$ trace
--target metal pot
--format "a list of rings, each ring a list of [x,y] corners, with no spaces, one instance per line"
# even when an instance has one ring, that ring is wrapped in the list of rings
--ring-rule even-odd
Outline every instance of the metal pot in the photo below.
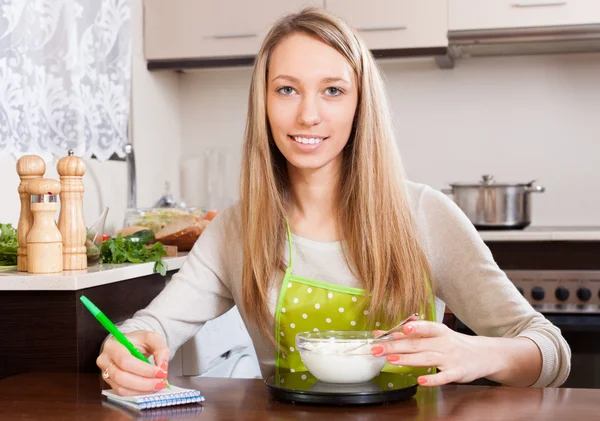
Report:
[[[450,184],[452,189],[443,190],[446,194],[451,194],[454,201],[462,210],[478,230],[507,229],[522,229],[531,224],[530,200],[529,193],[541,193],[545,191],[544,187],[538,185],[534,186],[535,180],[528,183],[496,183],[492,175],[483,175],[481,180],[478,184],[458,183]]]

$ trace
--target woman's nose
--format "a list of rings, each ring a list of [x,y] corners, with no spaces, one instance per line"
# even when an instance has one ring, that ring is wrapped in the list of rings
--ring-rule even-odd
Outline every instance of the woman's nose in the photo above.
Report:
[[[302,100],[298,112],[298,123],[305,126],[312,126],[317,124],[320,122],[320,118],[319,111],[316,98],[311,98],[307,97]]]

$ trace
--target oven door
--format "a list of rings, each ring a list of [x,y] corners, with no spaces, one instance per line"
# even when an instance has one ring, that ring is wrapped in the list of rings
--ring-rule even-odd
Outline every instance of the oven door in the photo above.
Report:
[[[600,388],[600,314],[544,314],[545,317],[561,330],[564,337],[570,346],[572,354],[571,365],[571,372],[569,377],[562,387],[579,388]]]
[[[567,380],[561,387],[576,388],[600,388],[600,314],[543,314],[547,319],[560,329],[563,336],[569,345],[572,353],[570,374]],[[457,320],[457,332],[473,335],[475,334],[459,320]],[[472,383],[480,385],[497,385],[497,383],[481,379]]]

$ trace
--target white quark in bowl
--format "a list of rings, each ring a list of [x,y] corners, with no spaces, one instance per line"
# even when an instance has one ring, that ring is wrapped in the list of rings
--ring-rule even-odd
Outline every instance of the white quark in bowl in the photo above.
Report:
[[[380,373],[386,362],[386,357],[374,357],[371,352],[371,348],[377,343],[385,342],[390,339],[380,339],[374,342],[372,331],[311,331],[296,334],[296,347],[304,364],[312,375],[322,382],[344,384],[368,382]]]

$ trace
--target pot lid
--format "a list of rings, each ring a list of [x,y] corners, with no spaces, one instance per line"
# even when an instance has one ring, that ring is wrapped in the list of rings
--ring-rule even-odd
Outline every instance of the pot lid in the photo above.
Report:
[[[531,186],[535,183],[535,179],[527,183],[502,183],[496,182],[493,175],[483,175],[478,183],[464,183],[460,182],[454,183],[450,183],[450,186],[455,187],[491,187],[527,187]]]

